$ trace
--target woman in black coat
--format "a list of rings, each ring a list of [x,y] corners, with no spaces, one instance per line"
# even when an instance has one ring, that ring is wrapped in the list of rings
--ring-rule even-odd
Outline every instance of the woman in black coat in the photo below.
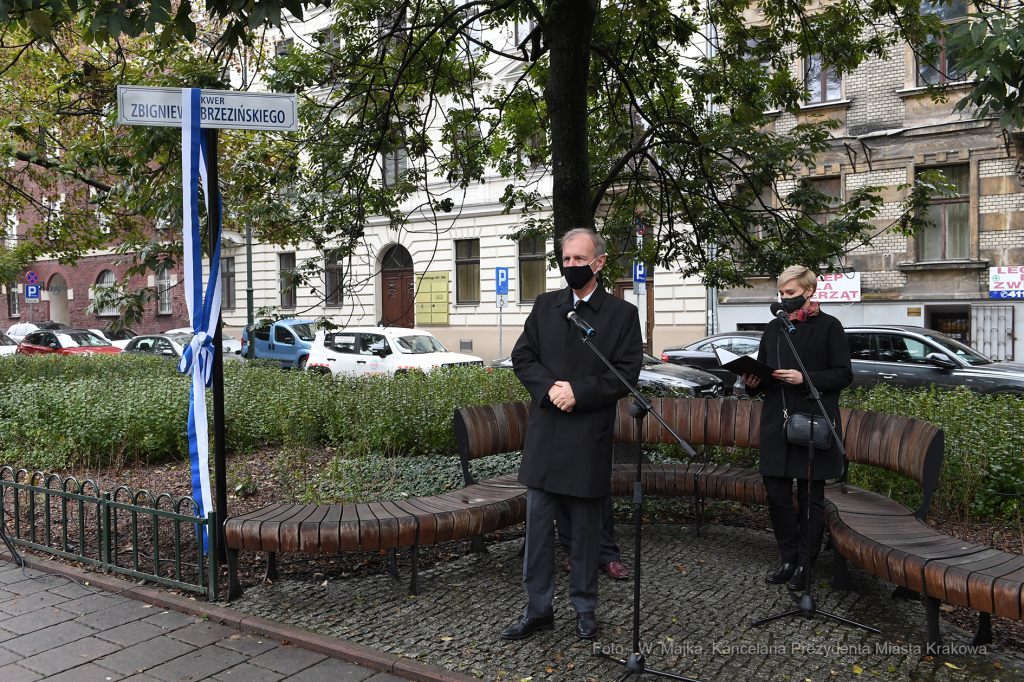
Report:
[[[788,343],[781,336],[784,331],[778,319],[769,322],[761,338],[758,356],[760,361],[778,368],[772,376],[781,383],[765,388],[757,377],[743,376],[749,395],[765,394],[760,423],[760,470],[768,498],[773,530],[781,553],[782,565],[765,578],[771,584],[787,582],[790,590],[806,590],[803,566],[808,555],[814,561],[821,544],[825,521],[824,502],[825,480],[841,476],[844,464],[834,437],[828,449],[816,450],[813,472],[809,473],[807,447],[789,442],[784,431],[785,414],[821,414],[806,390],[804,379]],[[790,338],[801,357],[810,379],[818,390],[828,417],[842,438],[839,402],[840,392],[852,383],[851,357],[844,329],[838,319],[820,311],[817,303],[810,300],[816,288],[817,279],[813,271],[803,266],[792,266],[779,276],[777,285],[783,307],[797,330]],[[812,479],[810,540],[808,544],[806,511],[808,478]],[[797,493],[800,512],[793,506],[792,493],[794,478],[797,483]]]

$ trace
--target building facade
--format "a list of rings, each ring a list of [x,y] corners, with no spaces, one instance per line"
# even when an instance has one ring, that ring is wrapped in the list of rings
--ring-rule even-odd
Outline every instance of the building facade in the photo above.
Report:
[[[1014,332],[1020,298],[990,298],[990,278],[1001,276],[991,268],[1010,268],[1024,264],[1024,191],[1014,175],[1016,159],[1012,141],[1001,132],[996,119],[975,119],[970,111],[954,112],[954,104],[971,88],[954,69],[952,57],[942,53],[938,64],[923,63],[908,46],[885,61],[872,59],[844,78],[812,59],[801,65],[811,96],[797,115],[782,113],[774,118],[775,131],[781,132],[815,115],[840,121],[828,152],[819,156],[814,166],[799,168],[799,176],[778,182],[775,202],[792,190],[799,179],[808,179],[820,190],[842,202],[859,188],[881,185],[885,202],[870,246],[856,246],[844,258],[849,281],[859,272],[860,290],[840,301],[822,300],[822,306],[846,325],[867,324],[915,325],[941,331],[999,360],[1013,360],[1024,351]],[[934,225],[909,238],[891,229],[909,185],[926,170],[938,170],[956,189],[956,196],[934,200],[927,215]],[[776,298],[773,279],[752,279],[752,287],[720,292],[717,313],[723,331],[757,328],[770,319],[768,307]],[[949,83],[947,102],[935,102],[927,88],[929,83]],[[952,9],[951,22],[962,16],[966,6]]]

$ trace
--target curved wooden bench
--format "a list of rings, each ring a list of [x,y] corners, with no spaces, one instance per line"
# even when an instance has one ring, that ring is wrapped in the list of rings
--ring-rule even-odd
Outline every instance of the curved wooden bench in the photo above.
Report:
[[[848,561],[896,585],[898,594],[925,596],[929,643],[939,643],[938,616],[941,600],[980,611],[976,645],[990,641],[989,614],[1022,619],[1024,557],[961,541],[932,529],[925,522],[942,463],[944,447],[943,431],[928,422],[894,415],[842,409],[848,461],[890,470],[915,480],[922,488],[923,503],[914,511],[886,497],[845,484],[845,478],[826,487],[826,512],[834,558],[834,587],[849,590]],[[225,528],[230,578],[229,599],[241,593],[237,580],[237,551],[268,551],[268,577],[273,578],[276,552],[333,552],[391,549],[392,573],[397,576],[394,549],[409,546],[413,555],[412,592],[417,593],[416,557],[419,545],[472,537],[473,551],[486,551],[481,535],[524,521],[526,492],[513,473],[477,483],[470,472],[470,460],[523,449],[528,413],[527,403],[508,403],[455,410],[455,432],[466,488],[436,496],[367,504],[331,505],[273,505],[226,521]],[[760,401],[659,398],[651,401],[672,428],[692,445],[759,447]],[[648,465],[643,466],[643,483],[646,494],[683,496],[765,505],[767,500],[760,476],[755,470],[723,465]],[[625,399],[620,402],[613,436],[616,443],[635,443],[634,425]],[[635,466],[618,464],[612,468],[612,494],[632,495]],[[646,419],[644,442],[673,443],[674,439],[655,419]]]

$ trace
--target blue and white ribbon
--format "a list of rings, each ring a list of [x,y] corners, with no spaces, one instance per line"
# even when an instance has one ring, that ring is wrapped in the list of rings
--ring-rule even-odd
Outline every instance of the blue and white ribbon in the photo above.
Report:
[[[208,186],[205,140],[200,127],[200,89],[182,88],[182,151],[184,282],[187,307],[194,334],[189,346],[185,348],[178,366],[179,372],[192,374],[188,422],[188,435],[193,494],[198,506],[197,515],[204,519],[213,508],[209,472],[209,442],[206,397],[206,388],[211,386],[214,354],[213,335],[220,315],[221,285],[219,274],[221,224],[215,226],[209,278],[204,299],[203,288],[202,240],[197,199],[199,183],[201,179],[206,207],[210,209],[211,191],[215,200],[220,204],[219,190]],[[206,526],[196,526],[202,533],[201,539],[204,555],[209,548]]]

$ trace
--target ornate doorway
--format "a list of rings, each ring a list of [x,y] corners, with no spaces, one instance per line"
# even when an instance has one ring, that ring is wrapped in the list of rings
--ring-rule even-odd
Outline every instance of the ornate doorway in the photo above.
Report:
[[[415,324],[415,282],[412,258],[407,249],[400,245],[394,245],[386,250],[381,261],[382,309],[381,323],[386,327],[403,327],[412,328]]]

